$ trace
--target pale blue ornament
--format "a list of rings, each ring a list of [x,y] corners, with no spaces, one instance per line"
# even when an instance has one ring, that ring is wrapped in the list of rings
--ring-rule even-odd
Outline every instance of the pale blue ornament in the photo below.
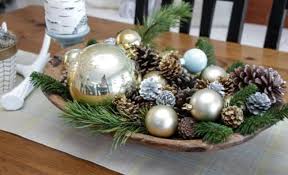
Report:
[[[181,64],[191,73],[198,73],[202,71],[207,65],[208,60],[206,54],[201,50],[196,48],[188,50],[186,53],[185,53],[183,58],[181,60]]]

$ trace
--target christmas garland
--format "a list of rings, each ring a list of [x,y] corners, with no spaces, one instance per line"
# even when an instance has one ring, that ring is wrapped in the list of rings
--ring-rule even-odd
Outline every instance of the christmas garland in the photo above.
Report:
[[[62,118],[70,124],[78,128],[88,128],[94,132],[114,134],[114,146],[125,143],[131,134],[136,133],[150,134],[156,137],[161,137],[186,140],[199,139],[211,144],[217,144],[225,142],[234,133],[239,133],[243,135],[249,135],[271,126],[288,117],[288,105],[283,103],[283,98],[286,87],[286,83],[282,78],[279,73],[271,68],[265,68],[261,66],[249,65],[239,62],[233,64],[225,70],[216,65],[214,47],[206,38],[200,38],[196,44],[196,48],[188,50],[185,54],[181,54],[175,50],[163,51],[151,47],[151,43],[156,36],[168,30],[170,25],[175,25],[177,20],[171,20],[188,17],[189,7],[185,2],[175,7],[166,7],[145,20],[144,26],[138,26],[137,31],[128,29],[120,32],[115,40],[103,41],[107,44],[95,44],[97,40],[92,40],[87,43],[88,48],[92,50],[112,48],[121,48],[121,53],[125,52],[125,58],[121,57],[126,62],[133,62],[137,79],[131,84],[124,84],[125,92],[110,94],[108,98],[109,91],[105,74],[101,79],[100,95],[96,95],[92,85],[80,92],[86,95],[103,97],[103,100],[85,101],[86,98],[80,98],[74,95],[77,83],[82,83],[81,88],[86,87],[86,83],[93,80],[87,79],[83,83],[74,76],[69,78],[69,72],[64,78],[68,77],[68,81],[58,81],[46,75],[38,73],[33,73],[31,79],[35,86],[41,88],[46,94],[57,94],[63,97],[67,102]],[[70,70],[76,71],[82,78],[88,76],[74,67]],[[95,59],[97,52],[93,52],[94,58],[85,58],[85,62],[90,59]],[[90,69],[93,74],[97,74],[96,70]],[[73,87],[68,82],[74,81]],[[98,60],[92,60],[95,65]],[[130,36],[125,38],[126,34]]]

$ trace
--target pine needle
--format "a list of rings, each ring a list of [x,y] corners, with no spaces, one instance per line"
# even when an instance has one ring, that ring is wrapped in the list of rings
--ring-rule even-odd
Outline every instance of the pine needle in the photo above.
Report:
[[[180,24],[180,20],[185,21],[187,22],[191,17],[192,13],[191,9],[192,9],[191,5],[189,3],[183,2],[177,6],[171,5],[163,7],[158,11],[153,13],[150,17],[144,19],[144,23],[143,26],[138,26],[137,25],[136,30],[140,35],[142,39],[142,43],[145,45],[151,44],[152,43],[154,38],[155,38],[161,34],[169,31],[170,27],[175,27]]]
[[[271,126],[282,120],[283,120],[286,118],[288,118],[288,105],[286,104],[281,107],[274,107],[265,112],[264,114],[260,115],[252,116],[244,120],[244,121],[236,131],[243,135],[247,135],[252,134],[259,130],[259,129]]]
[[[208,39],[204,38],[199,38],[197,42],[196,43],[196,47],[201,50],[207,55],[208,61],[207,66],[212,65],[216,65],[216,61],[214,47],[209,41]]]
[[[94,132],[99,133],[109,133],[114,134],[113,148],[117,148],[117,146],[124,144],[132,133],[143,132],[145,131],[144,127],[139,122],[129,121],[122,117],[113,110],[111,106],[105,105],[107,106],[91,106],[86,104],[82,104],[75,102],[68,102],[66,106],[64,114],[61,117],[68,123],[78,128],[87,128]]]
[[[239,61],[238,61],[234,63],[227,68],[226,72],[229,73],[233,72],[234,70],[240,67],[244,67],[245,65],[243,62]]]
[[[36,88],[41,88],[43,92],[47,93],[48,94],[55,94],[59,95],[65,99],[71,99],[71,97],[68,88],[62,84],[58,81],[53,78],[42,73],[34,72],[33,72],[30,77],[31,77],[31,81]]]
[[[233,130],[230,128],[226,126],[212,122],[201,122],[197,124],[196,123],[195,129],[194,127],[196,136],[202,137],[203,141],[204,141],[211,144],[216,144],[225,142],[228,138],[229,136],[233,134]]]
[[[247,98],[258,91],[258,89],[256,85],[252,84],[247,86],[242,89],[241,89],[236,93],[235,93],[230,102],[230,105],[232,106],[236,105],[234,106],[242,107],[246,102]]]

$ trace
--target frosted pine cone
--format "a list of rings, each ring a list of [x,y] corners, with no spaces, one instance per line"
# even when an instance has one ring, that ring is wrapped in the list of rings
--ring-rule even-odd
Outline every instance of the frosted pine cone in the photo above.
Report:
[[[242,109],[236,106],[228,106],[222,110],[221,116],[224,123],[229,126],[233,128],[237,128],[238,127],[243,123],[244,119],[244,117]]]
[[[176,102],[176,99],[172,92],[168,91],[162,91],[158,96],[156,100],[156,104],[159,105],[164,105],[171,106],[171,107],[175,106]]]
[[[218,93],[223,97],[225,96],[225,89],[223,85],[217,81],[213,82],[208,85],[208,88]]]
[[[271,101],[268,96],[264,93],[256,92],[256,93],[247,98],[246,106],[250,113],[257,115],[262,113],[268,110],[271,106]]]
[[[152,77],[151,77],[142,81],[140,87],[140,92],[139,90],[140,96],[141,96],[146,100],[153,100],[157,99],[157,97],[161,92],[162,85],[156,79]]]
[[[178,125],[178,133],[182,138],[187,139],[193,139],[195,136],[194,126],[195,122],[191,117],[185,117],[181,119]]]
[[[235,70],[234,72],[230,73],[230,76],[233,80],[235,86],[239,88],[241,88],[249,84],[255,84],[259,88],[261,92],[263,92],[268,95],[271,100],[272,103],[281,102],[283,101],[283,96],[286,89],[286,83],[282,78],[278,72],[271,68],[265,68],[261,66],[255,66],[245,65],[244,67],[240,67]]]

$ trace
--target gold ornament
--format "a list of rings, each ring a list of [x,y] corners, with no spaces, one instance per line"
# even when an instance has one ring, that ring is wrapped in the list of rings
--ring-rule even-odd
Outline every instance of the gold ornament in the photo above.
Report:
[[[219,79],[221,78],[219,77],[226,77],[227,75],[226,71],[222,68],[218,66],[212,65],[209,66],[202,72],[201,77],[203,80],[207,80],[211,82],[213,82]]]
[[[145,80],[145,79],[153,77],[153,79],[154,79],[159,82],[162,86],[163,89],[167,84],[167,82],[160,73],[161,72],[155,71],[151,71],[153,72],[150,72],[145,75],[144,74],[143,80]]]
[[[80,102],[86,103],[94,105],[106,99],[111,98],[118,94],[123,93],[129,88],[131,87],[135,80],[134,77],[134,73],[135,67],[131,60],[125,55],[120,47],[103,43],[99,44],[92,45],[83,49],[80,54],[76,61],[75,68],[73,73],[68,75],[70,80],[69,85],[70,92],[73,98],[74,99]]]
[[[150,134],[159,137],[168,137],[172,136],[175,132],[177,128],[178,120],[178,118],[177,114],[172,108],[167,106],[159,105],[160,106],[155,106],[149,110],[149,111],[146,116],[145,120],[145,124],[147,129]]]
[[[208,89],[202,89],[193,94],[190,100],[190,102],[188,106],[187,104],[188,111],[189,109],[191,113],[194,118],[201,121],[212,121],[216,120],[220,113],[224,105],[224,101],[222,97],[216,92],[212,90]]]
[[[117,35],[116,40],[116,44],[123,46],[125,48],[129,48],[130,45],[135,45],[139,46],[141,44],[141,40],[142,40],[140,35],[135,31],[130,29],[126,29],[122,31]]]
[[[77,58],[79,55],[81,51],[80,49],[74,49],[67,51],[64,55],[64,65],[66,69],[70,69],[69,68],[70,65],[74,65],[77,59]]]

